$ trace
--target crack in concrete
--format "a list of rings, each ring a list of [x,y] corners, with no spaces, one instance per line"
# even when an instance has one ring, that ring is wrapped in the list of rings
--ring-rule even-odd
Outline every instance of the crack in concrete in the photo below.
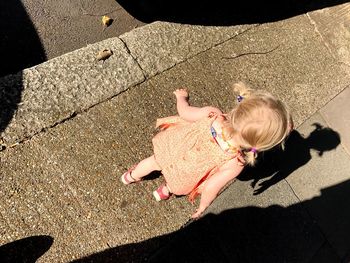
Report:
[[[140,69],[142,73],[144,78],[142,82],[140,83],[142,83],[147,80],[147,76],[145,71],[144,70],[141,66],[136,57],[134,57],[132,53],[126,43],[122,38],[119,38],[122,43],[123,43],[125,48],[126,48],[127,53],[131,56],[135,63],[137,64]]]
[[[314,26],[314,31],[315,29],[316,34],[318,34],[321,39],[321,41],[329,52],[332,57],[337,61],[337,59],[334,55],[330,47],[319,30],[317,24],[311,17],[309,14],[310,13],[307,13],[305,14],[308,19],[309,19],[310,23]]]
[[[326,103],[318,110],[319,112],[319,113],[329,127],[332,126],[326,117],[326,116],[319,110],[325,107],[338,96],[347,89],[350,88],[350,84],[349,84],[345,86],[345,88],[340,91],[336,94]],[[340,144],[347,155],[348,154],[350,157],[350,152],[348,148],[345,145],[343,141],[341,141]]]
[[[237,37],[242,35],[256,27],[260,26],[260,24],[257,24],[242,31],[227,39],[197,53],[193,55],[188,57],[182,61],[177,63],[165,70],[161,72],[156,73],[154,76],[148,77],[146,73],[137,60],[132,54],[126,43],[120,38],[119,38],[124,45],[128,54],[131,56],[140,69],[144,77],[143,81],[129,87],[123,91],[110,97],[96,103],[84,109],[78,110],[73,112],[69,116],[43,128],[36,132],[30,135],[26,136],[18,141],[10,145],[5,144],[0,141],[0,153],[10,148],[13,148],[33,138],[34,137],[68,121],[73,120],[77,116],[82,114],[99,105],[109,101],[115,97],[123,93],[129,89],[141,84],[150,79],[162,73],[170,70],[176,66],[188,61],[194,57],[225,43]]]
[[[318,28],[317,23],[313,20],[309,14],[309,13],[304,14],[307,16],[310,22],[314,27],[316,33],[321,39],[321,41],[329,52],[330,54],[334,59],[336,61],[339,63],[348,67],[350,67],[350,64],[347,63],[339,60],[337,58],[333,53],[331,48],[327,42],[324,38],[319,29]]]
[[[207,50],[212,49],[233,39],[239,36],[243,35],[251,30],[260,26],[262,25],[260,24],[257,24],[253,25],[253,26],[246,29],[241,32],[239,32],[235,35],[229,38],[222,42],[218,43],[212,47]]]
[[[183,61],[179,63],[175,64],[175,66],[182,63],[187,61],[196,56],[213,49],[216,48],[216,47],[228,42],[235,38],[245,34],[246,33],[254,28],[258,27],[262,24],[255,24],[257,25],[253,25],[253,26],[246,29],[241,32],[239,32],[233,36],[227,39],[212,46],[194,55],[187,58]]]
[[[215,48],[237,37],[242,35],[251,30],[254,28],[258,27],[262,24],[255,24],[257,25],[253,25],[253,26],[246,29],[241,32],[239,32],[233,36],[223,41],[211,46],[210,47],[190,56],[187,57],[182,61],[176,63],[165,70],[161,72],[156,73],[155,75],[149,78],[150,79],[157,75],[161,73],[166,72],[172,69],[177,66],[183,64],[181,63],[189,62],[189,60],[195,57]]]
[[[274,51],[280,47],[280,45],[277,45],[277,46],[270,50],[262,52],[251,52],[243,53],[230,57],[222,57],[222,59],[235,59],[243,56],[252,55],[266,55],[273,52]]]

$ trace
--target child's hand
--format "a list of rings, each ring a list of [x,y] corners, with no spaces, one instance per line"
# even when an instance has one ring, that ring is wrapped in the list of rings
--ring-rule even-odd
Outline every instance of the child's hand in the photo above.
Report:
[[[178,100],[180,98],[182,97],[186,99],[189,97],[188,92],[186,89],[178,89],[173,92]]]
[[[197,218],[203,213],[204,209],[198,208],[195,213],[191,216],[192,219],[196,219]]]

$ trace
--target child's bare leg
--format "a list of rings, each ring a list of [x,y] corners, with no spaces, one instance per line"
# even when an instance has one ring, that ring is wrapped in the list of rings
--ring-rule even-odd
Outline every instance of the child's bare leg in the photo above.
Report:
[[[141,180],[141,178],[145,176],[154,171],[158,171],[161,170],[161,169],[155,160],[154,155],[151,156],[145,159],[140,162],[134,167],[127,172],[122,176],[122,180],[124,184],[127,184]]]
[[[155,160],[155,159],[154,155],[151,156],[145,159],[138,163],[134,170],[132,172],[132,176],[135,180],[139,180],[143,177],[149,174],[154,171],[160,171],[161,169]]]

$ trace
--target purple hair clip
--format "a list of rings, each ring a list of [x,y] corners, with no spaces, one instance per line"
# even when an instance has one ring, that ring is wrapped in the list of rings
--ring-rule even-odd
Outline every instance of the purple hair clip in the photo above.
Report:
[[[254,153],[255,155],[257,153],[257,149],[254,147],[252,147],[250,151]]]
[[[244,97],[240,95],[237,96],[237,101],[240,102],[244,99]]]

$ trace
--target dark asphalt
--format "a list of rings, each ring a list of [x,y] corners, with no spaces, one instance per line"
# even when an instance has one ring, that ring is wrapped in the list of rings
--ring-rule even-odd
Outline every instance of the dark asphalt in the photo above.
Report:
[[[0,1],[0,56],[4,62],[0,70],[0,77],[38,64],[55,57],[105,39],[118,36],[135,28],[156,21],[164,21],[185,24],[220,26],[227,25],[260,23],[276,21],[314,10],[346,2],[346,0],[309,0],[305,1],[291,0],[283,1],[271,0],[262,2],[257,0],[228,2],[224,0],[213,2],[209,0],[194,0],[190,2],[183,0],[174,1],[148,0],[98,0],[94,1],[84,0],[73,1],[69,0],[56,1],[52,0],[44,0],[39,3],[34,0],[15,0],[11,1]],[[106,14],[115,20],[110,27],[102,31],[101,17]]]
[[[36,0],[13,0],[13,1],[0,1],[0,55],[3,61],[0,71],[0,76],[15,73],[21,70],[38,64],[50,59],[99,41],[109,38],[118,36],[135,28],[146,24],[136,19],[127,12],[114,0],[99,0],[95,1],[81,0],[74,1],[66,0],[60,1],[48,0],[40,1],[40,5]],[[111,26],[104,30],[101,21],[102,15],[106,14],[114,20]]]

